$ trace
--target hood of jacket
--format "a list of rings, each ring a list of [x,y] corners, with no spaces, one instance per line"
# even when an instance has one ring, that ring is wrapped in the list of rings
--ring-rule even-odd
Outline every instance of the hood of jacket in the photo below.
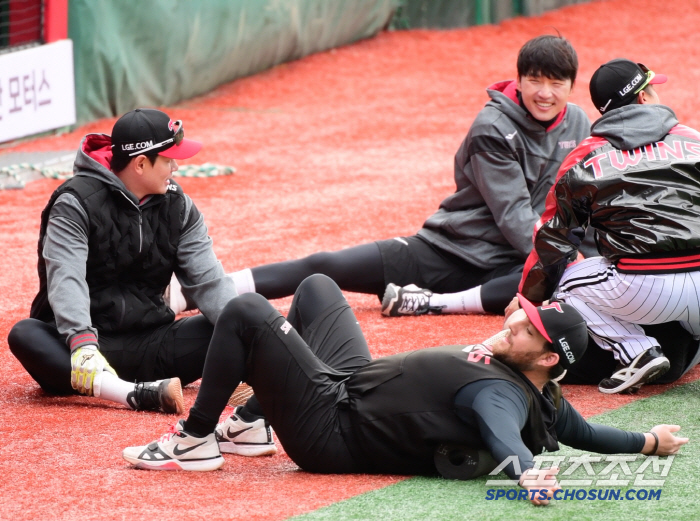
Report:
[[[134,195],[130,192],[118,176],[113,173],[110,168],[110,163],[112,156],[111,143],[111,136],[104,134],[95,134],[87,134],[82,141],[74,163],[74,175],[79,176],[85,176],[95,178],[123,192],[138,205],[138,201]]]
[[[663,139],[678,122],[675,113],[669,107],[658,104],[636,104],[622,107],[612,110],[593,123],[591,130],[593,136],[605,138],[616,148],[622,150],[631,150]]]

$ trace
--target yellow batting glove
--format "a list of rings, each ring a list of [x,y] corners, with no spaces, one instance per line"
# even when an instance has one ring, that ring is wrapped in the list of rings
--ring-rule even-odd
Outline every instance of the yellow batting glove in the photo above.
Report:
[[[99,383],[101,379],[102,372],[106,370],[116,375],[116,373],[95,345],[88,345],[77,348],[71,355],[71,386],[80,393],[88,396],[99,395]]]

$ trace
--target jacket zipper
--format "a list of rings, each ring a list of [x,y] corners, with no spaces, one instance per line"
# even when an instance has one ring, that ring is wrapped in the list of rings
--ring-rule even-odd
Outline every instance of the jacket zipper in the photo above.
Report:
[[[119,193],[123,195],[127,200],[131,204],[137,209],[139,216],[139,253],[141,253],[143,244],[142,227],[143,221],[141,208],[137,205],[122,192],[120,190]]]

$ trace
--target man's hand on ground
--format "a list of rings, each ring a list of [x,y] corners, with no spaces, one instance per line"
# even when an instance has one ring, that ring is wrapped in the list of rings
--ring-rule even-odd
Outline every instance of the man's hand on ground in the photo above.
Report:
[[[558,466],[545,469],[529,469],[522,474],[519,482],[521,486],[528,491],[528,499],[535,505],[547,505],[556,491],[561,489],[555,477],[559,470]]]
[[[645,434],[646,440],[642,453],[651,455],[652,453],[656,455],[664,456],[677,454],[682,446],[688,442],[690,438],[678,437],[673,434],[682,428],[678,425],[672,425],[662,424],[655,426],[650,430],[658,436],[658,446],[654,452],[655,441],[652,434]]]

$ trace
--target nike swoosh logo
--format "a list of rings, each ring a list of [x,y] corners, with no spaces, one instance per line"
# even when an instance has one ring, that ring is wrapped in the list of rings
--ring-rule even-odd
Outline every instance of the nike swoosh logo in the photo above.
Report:
[[[235,433],[231,431],[229,426],[229,428],[227,428],[227,436],[230,440],[245,432],[253,428],[249,427],[245,429],[235,432]]]
[[[180,456],[189,452],[207,443],[205,441],[201,443],[200,444],[183,449],[179,449],[179,445],[176,445],[173,449],[173,454],[177,456]]]
[[[610,103],[611,103],[612,99],[609,99],[607,103],[602,107],[600,107],[600,109],[601,113],[605,111]]]
[[[512,140],[515,136],[517,133],[517,131],[514,131],[514,132],[505,136],[507,140]]]

